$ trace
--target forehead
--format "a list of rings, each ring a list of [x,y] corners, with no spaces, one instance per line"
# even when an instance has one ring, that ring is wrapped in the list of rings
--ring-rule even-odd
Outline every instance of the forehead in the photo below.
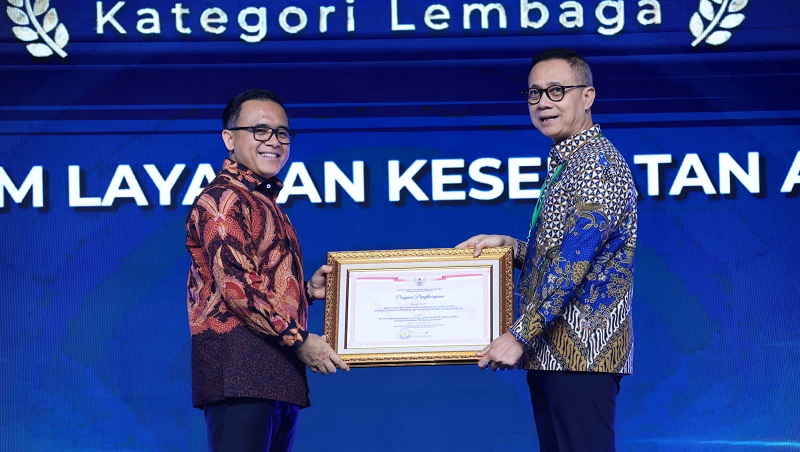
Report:
[[[534,85],[545,86],[557,83],[564,84],[575,84],[576,75],[573,69],[567,61],[559,59],[552,59],[539,62],[532,68],[528,78],[529,85]]]
[[[288,126],[288,118],[283,108],[275,102],[266,100],[248,100],[242,104],[238,122],[246,126],[250,125],[263,124],[269,125],[274,127],[279,126]]]

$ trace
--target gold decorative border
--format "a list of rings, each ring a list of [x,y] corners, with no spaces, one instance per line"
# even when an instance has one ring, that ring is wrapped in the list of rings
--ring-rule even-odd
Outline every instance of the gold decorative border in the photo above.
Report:
[[[473,257],[474,250],[470,248],[441,248],[394,250],[328,252],[327,262],[334,270],[327,276],[324,331],[330,346],[338,353],[338,338],[340,326],[339,311],[339,303],[342,291],[339,281],[343,266],[354,264],[388,264],[422,262],[438,262],[461,261],[472,259],[487,261],[492,265],[497,265],[501,281],[497,281],[500,300],[492,300],[493,303],[500,303],[498,311],[500,332],[507,331],[513,323],[513,252],[511,247],[484,248],[478,258]],[[351,367],[419,365],[460,364],[476,363],[478,359],[472,351],[443,351],[432,352],[371,353],[341,356]]]

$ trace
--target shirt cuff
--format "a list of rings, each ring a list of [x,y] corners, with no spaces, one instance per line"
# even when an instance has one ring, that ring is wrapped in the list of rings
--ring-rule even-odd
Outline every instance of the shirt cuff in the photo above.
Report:
[[[304,330],[301,330],[297,333],[300,337],[300,339],[294,341],[294,342],[291,346],[291,350],[296,350],[300,348],[305,342],[309,334],[309,332]]]
[[[292,324],[284,332],[280,334],[280,343],[285,346],[289,347],[293,350],[295,350],[302,346],[309,334],[309,332],[298,327],[297,327],[292,320]]]
[[[524,339],[519,333],[512,328],[510,328],[509,331],[510,332],[515,336],[515,338],[527,348],[531,348],[531,344]]]
[[[526,254],[527,254],[527,243],[520,240],[516,238],[516,252],[514,258],[514,266],[519,269],[523,267]]]

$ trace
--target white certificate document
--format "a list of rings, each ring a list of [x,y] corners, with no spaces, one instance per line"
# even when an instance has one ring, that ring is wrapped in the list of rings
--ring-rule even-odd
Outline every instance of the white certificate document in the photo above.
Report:
[[[476,363],[478,359],[475,353],[508,330],[513,321],[513,250],[509,247],[484,248],[479,257],[474,257],[474,250],[451,248],[328,252],[328,263],[333,269],[326,279],[325,336],[330,346],[351,366],[437,365]]]
[[[471,266],[467,268],[394,270],[390,272],[352,271],[348,275],[350,291],[347,298],[348,329],[346,333],[346,345],[347,349],[422,346],[483,346],[491,341],[491,268]]]

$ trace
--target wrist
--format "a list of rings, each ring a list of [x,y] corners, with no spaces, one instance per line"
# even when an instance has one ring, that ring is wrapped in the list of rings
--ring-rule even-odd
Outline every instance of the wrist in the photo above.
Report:
[[[294,341],[294,343],[289,347],[293,350],[296,351],[300,349],[306,342],[308,338],[309,334],[309,332],[304,330],[300,330],[299,332],[298,330],[299,339]]]

